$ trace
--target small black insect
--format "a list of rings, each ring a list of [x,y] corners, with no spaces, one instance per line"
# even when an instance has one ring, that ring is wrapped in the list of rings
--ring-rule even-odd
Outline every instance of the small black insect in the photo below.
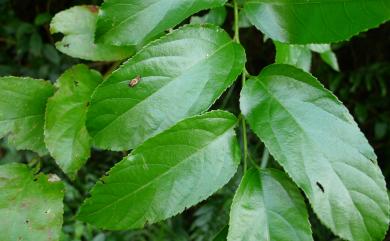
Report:
[[[129,85],[129,87],[134,87],[138,84],[141,79],[141,75],[140,77],[139,75],[134,78],[135,79],[130,80]]]
[[[323,186],[318,182],[316,182],[316,184],[320,189],[324,194],[324,190],[325,191]]]

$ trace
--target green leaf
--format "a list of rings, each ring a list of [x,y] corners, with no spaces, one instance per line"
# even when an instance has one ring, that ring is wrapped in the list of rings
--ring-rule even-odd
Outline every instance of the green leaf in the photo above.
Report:
[[[275,241],[308,241],[312,240],[310,225],[308,219],[308,215],[304,200],[299,190],[295,185],[284,173],[277,170],[268,169],[259,171],[251,168],[244,176],[233,200],[230,217],[228,241],[266,241],[270,240]]]
[[[89,70],[87,66],[83,65],[78,65],[69,69],[59,78],[58,83],[59,89],[53,97],[49,98],[46,111],[45,134],[45,142],[50,153],[55,159],[57,163],[64,172],[73,179],[80,167],[82,167],[90,155],[90,137],[87,131],[85,123],[87,110],[92,93],[98,85],[102,82],[102,78],[100,74],[93,70]]]
[[[53,18],[50,25],[50,30],[52,34],[57,33],[61,33],[65,35],[62,40],[55,44],[57,49],[63,53],[73,57],[83,59],[95,61],[111,61],[124,59],[132,55],[135,51],[134,47],[120,47],[102,43],[96,44],[94,42],[94,36],[98,12],[98,7],[91,5],[86,6],[76,6],[58,13]]]
[[[46,81],[28,78],[14,77],[0,77],[0,137],[4,137],[8,132],[12,132],[10,139],[11,143],[19,150],[31,150],[43,155],[47,153],[47,152],[44,142],[43,130],[44,124],[44,118],[46,103],[48,98],[53,95],[53,87],[50,83]]]
[[[274,41],[274,42],[276,49],[276,55],[275,62],[278,64],[289,64],[295,66],[304,70],[308,72],[310,71],[312,54],[311,53],[310,49],[303,45],[292,45],[283,43],[276,41]]]
[[[256,27],[268,36],[274,40],[286,43],[304,44],[311,43],[327,43],[346,40],[357,34],[370,28],[374,28],[390,19],[390,1],[380,0],[373,0],[369,1],[363,0],[292,0],[277,0],[273,1],[267,0],[247,0],[244,7],[247,16]]]
[[[307,46],[314,52],[315,52],[319,53],[322,60],[330,66],[333,70],[337,71],[341,70],[339,68],[337,57],[333,51],[332,50],[330,44],[311,44]]]
[[[212,241],[226,241],[227,239],[228,231],[228,227],[227,225],[214,236],[216,237],[213,237]]]
[[[323,223],[343,239],[356,241],[377,240],[383,240],[389,221],[389,203],[384,178],[376,162],[376,155],[350,114],[341,102],[329,91],[324,88],[314,77],[307,73],[288,65],[275,65],[265,68],[258,77],[248,80],[241,94],[240,106],[251,127],[264,143],[274,157],[284,168],[307,196],[315,212]]]
[[[150,39],[166,30],[175,26],[191,15],[202,10],[222,6],[227,0],[171,0],[168,2],[165,0],[105,0],[100,11],[97,23],[97,28],[95,37],[97,42],[115,45],[138,45]]]
[[[225,22],[227,15],[227,11],[225,7],[220,7],[212,9],[208,12],[208,13],[203,16],[199,17],[200,16],[195,16],[191,17],[191,24],[196,23],[201,24],[208,23],[213,24],[219,26],[223,25],[224,21]]]
[[[240,152],[234,129],[238,120],[231,114],[223,111],[213,111],[202,115],[186,119],[160,134],[148,140],[136,149],[127,157],[116,165],[96,185],[91,192],[91,197],[84,203],[78,215],[79,219],[90,223],[102,228],[113,230],[135,228],[141,228],[147,223],[154,223],[180,213],[185,209],[205,199],[227,183],[236,171],[240,160]]]
[[[116,150],[125,150],[134,148],[150,137],[173,125],[184,118],[198,114],[208,109],[235,80],[242,70],[245,62],[245,54],[242,46],[233,42],[226,32],[215,26],[188,25],[156,41],[147,46],[117,70],[99,86],[93,96],[87,119],[87,127],[94,140],[94,144],[101,148]],[[128,83],[140,76],[138,84],[132,87]]]
[[[64,195],[63,185],[55,175],[47,177],[43,174],[35,175],[26,165],[14,163],[0,166],[0,240],[5,241],[28,240],[37,240],[41,241],[58,240],[60,235],[62,222],[63,206],[62,200]]]

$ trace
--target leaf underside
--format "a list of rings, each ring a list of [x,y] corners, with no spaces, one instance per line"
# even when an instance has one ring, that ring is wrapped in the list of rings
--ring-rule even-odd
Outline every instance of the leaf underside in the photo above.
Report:
[[[109,44],[98,43],[94,43],[94,37],[99,7],[92,5],[84,5],[80,6],[76,6],[58,13],[52,19],[50,26],[50,30],[52,34],[59,33],[65,34],[61,41],[55,43],[57,49],[67,55],[77,58],[95,61],[112,61],[124,59],[130,56],[135,52],[135,48],[131,46],[113,46]]]

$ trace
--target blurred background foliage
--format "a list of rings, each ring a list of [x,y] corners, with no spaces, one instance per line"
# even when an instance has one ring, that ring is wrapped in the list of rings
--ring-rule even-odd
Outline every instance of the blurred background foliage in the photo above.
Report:
[[[108,232],[74,220],[75,213],[90,189],[101,176],[127,153],[94,150],[86,166],[79,172],[78,179],[72,182],[62,173],[50,157],[39,157],[34,153],[26,151],[17,151],[4,140],[0,140],[0,164],[11,162],[26,162],[32,167],[47,173],[55,173],[63,178],[66,182],[64,222],[62,240],[67,241],[85,240],[100,241],[138,241],[149,240],[153,241],[168,240],[180,241],[192,240],[196,241],[210,240],[228,224],[228,214],[234,191],[237,187],[241,176],[240,170],[228,185],[204,202],[167,221],[147,226],[144,230]],[[379,163],[388,183],[390,182],[390,101],[390,22],[378,28],[355,37],[349,42],[336,43],[332,46],[338,58],[341,72],[337,72],[323,62],[318,54],[313,55],[311,72],[322,81],[325,86],[334,92],[352,113],[377,153]],[[86,4],[101,4],[100,0],[0,0],[0,76],[12,75],[19,76],[27,76],[55,81],[62,72],[73,65],[82,62],[98,70],[104,74],[119,63],[95,62],[81,61],[62,54],[55,49],[56,36],[51,36],[49,30],[50,20],[57,12],[75,5]],[[274,62],[275,48],[271,40],[264,40],[264,36],[254,27],[241,29],[241,41],[247,52],[247,69],[251,75],[257,75],[263,67]],[[202,12],[186,22],[213,22],[221,25],[230,32],[232,24],[232,16],[231,9],[217,9],[208,15]],[[223,108],[238,114],[238,98],[241,87],[239,81],[222,97],[213,108]],[[263,152],[263,146],[253,134],[249,132],[250,160],[259,164],[262,158],[268,158],[267,152]],[[337,240],[316,218],[311,212],[311,220],[315,241]],[[274,161],[270,159],[269,166],[280,168]],[[243,18],[239,24],[244,27],[249,25]],[[389,234],[386,240],[390,240]]]

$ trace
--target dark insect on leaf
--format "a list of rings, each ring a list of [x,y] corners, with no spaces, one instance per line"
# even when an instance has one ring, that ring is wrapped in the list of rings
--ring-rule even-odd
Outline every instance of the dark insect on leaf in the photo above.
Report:
[[[137,85],[141,79],[141,76],[137,75],[139,76],[137,76],[129,82],[129,87],[133,87]]]
[[[316,184],[320,189],[324,194],[324,190],[325,191],[323,186],[318,182],[316,182]]]

